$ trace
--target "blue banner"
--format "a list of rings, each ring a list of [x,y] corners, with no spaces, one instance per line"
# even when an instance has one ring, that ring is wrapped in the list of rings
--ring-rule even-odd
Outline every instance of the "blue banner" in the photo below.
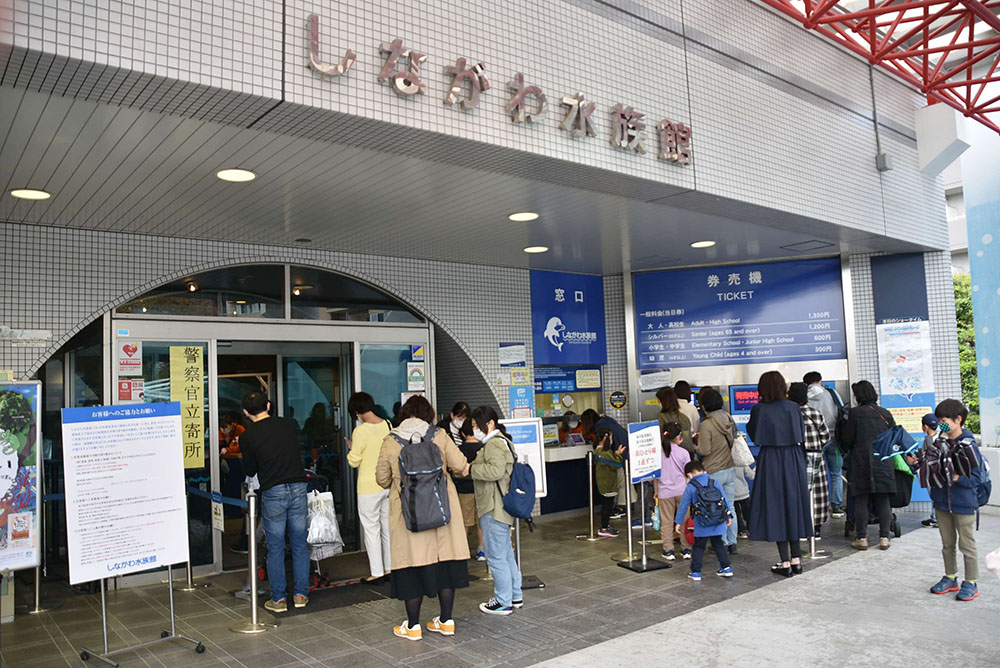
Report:
[[[562,365],[603,364],[607,363],[603,278],[599,276],[532,270],[530,276],[534,365]]]
[[[634,279],[637,335],[638,367],[644,369],[837,359],[845,359],[847,354],[840,263],[838,257],[747,265],[735,265],[635,274]]]
[[[123,420],[180,415],[180,404],[176,402],[163,403],[129,405],[117,406],[102,406],[67,408],[62,409],[62,420],[63,424],[111,420]]]

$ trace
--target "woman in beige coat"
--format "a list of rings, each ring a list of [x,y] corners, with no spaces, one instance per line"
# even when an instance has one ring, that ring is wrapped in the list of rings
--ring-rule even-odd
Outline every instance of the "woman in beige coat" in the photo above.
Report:
[[[454,636],[455,624],[452,618],[455,589],[467,587],[469,583],[467,564],[469,553],[458,495],[450,476],[445,475],[450,511],[450,520],[448,525],[413,533],[406,527],[401,510],[399,457],[403,447],[394,436],[408,443],[413,436],[421,438],[431,429],[438,429],[433,441],[440,449],[443,466],[456,475],[468,476],[469,465],[465,457],[445,432],[433,426],[435,415],[430,403],[423,396],[413,396],[401,408],[401,424],[383,441],[376,469],[376,481],[383,489],[389,489],[389,518],[392,570],[390,577],[392,597],[405,602],[408,619],[394,629],[394,635],[412,640],[420,640],[422,636],[419,615],[423,597],[439,597],[442,613],[426,624],[428,631]]]

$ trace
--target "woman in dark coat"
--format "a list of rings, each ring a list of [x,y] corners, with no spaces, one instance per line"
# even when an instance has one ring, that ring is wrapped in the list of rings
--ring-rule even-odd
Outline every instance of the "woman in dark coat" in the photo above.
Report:
[[[892,460],[881,461],[873,457],[873,443],[876,437],[895,425],[892,415],[885,409],[877,405],[878,396],[870,381],[862,380],[851,386],[857,406],[851,409],[840,440],[842,449],[849,455],[848,469],[849,493],[854,503],[854,518],[857,538],[851,544],[855,549],[868,550],[867,529],[869,514],[869,500],[873,502],[879,521],[879,548],[885,550],[890,547],[891,499],[896,490]]]
[[[810,536],[812,531],[806,473],[803,424],[799,406],[786,398],[786,381],[778,371],[771,371],[762,375],[758,383],[759,403],[753,407],[747,429],[749,436],[760,449],[757,459],[756,473],[751,502],[749,532],[751,540],[776,542],[781,561],[770,569],[776,574],[787,577],[802,572],[800,539]]]

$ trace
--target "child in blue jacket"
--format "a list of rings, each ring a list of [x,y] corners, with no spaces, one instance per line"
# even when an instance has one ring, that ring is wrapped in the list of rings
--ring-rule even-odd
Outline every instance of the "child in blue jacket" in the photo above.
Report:
[[[952,472],[950,483],[929,485],[929,492],[936,514],[945,565],[945,574],[938,583],[930,588],[931,593],[941,595],[956,592],[956,600],[971,601],[979,596],[977,584],[978,570],[978,557],[975,536],[975,516],[979,506],[975,479],[979,473],[978,468],[985,465],[972,433],[963,426],[969,411],[961,401],[948,399],[941,402],[935,409],[940,431],[952,452],[968,452],[970,447],[975,456],[968,475]],[[963,556],[965,580],[959,586],[956,543]],[[921,451],[920,464],[925,465],[926,451]],[[916,463],[916,459],[909,457],[908,462]]]
[[[722,537],[726,535],[726,530],[733,520],[733,512],[724,494],[721,494],[721,501],[725,508],[725,520],[713,525],[705,524],[705,518],[696,511],[699,501],[698,485],[704,488],[711,486],[719,487],[708,475],[700,461],[691,461],[684,467],[684,472],[689,482],[685,489],[675,516],[675,531],[681,534],[688,509],[692,506],[692,515],[694,519],[694,533],[695,539],[692,551],[691,570],[688,577],[695,581],[701,581],[701,572],[704,555],[709,539],[718,558],[720,567],[716,574],[722,577],[730,577],[734,575],[730,561],[730,555]]]

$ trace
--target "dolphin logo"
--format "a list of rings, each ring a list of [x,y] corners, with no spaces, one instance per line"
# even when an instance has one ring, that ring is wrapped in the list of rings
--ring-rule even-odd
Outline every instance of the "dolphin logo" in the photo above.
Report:
[[[560,338],[561,334],[566,328],[559,317],[551,317],[548,321],[543,335],[549,342],[561,352],[564,342],[557,340]]]

